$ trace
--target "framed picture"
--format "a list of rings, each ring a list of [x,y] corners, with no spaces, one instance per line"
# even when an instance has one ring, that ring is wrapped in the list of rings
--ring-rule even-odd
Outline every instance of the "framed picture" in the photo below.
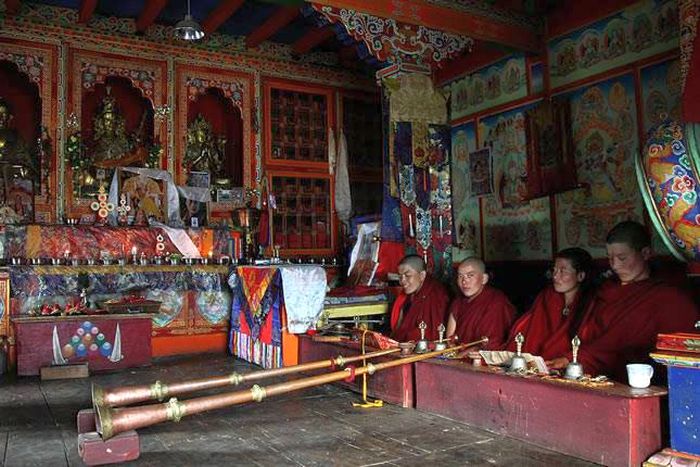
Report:
[[[180,215],[183,222],[191,227],[201,227],[207,225],[207,203],[183,197],[181,193],[180,198]]]
[[[127,203],[132,208],[129,212],[129,217],[133,216],[133,225],[148,225],[148,221],[151,219],[164,223],[168,223],[167,212],[167,192],[166,181],[155,179],[142,175],[117,169],[119,172],[119,194],[125,194]]]
[[[234,193],[233,190],[229,189],[218,189],[216,193],[217,193],[216,200],[219,203],[228,203],[232,202],[234,197]]]
[[[208,172],[191,171],[188,175],[187,182],[187,186],[197,187],[204,188],[209,188],[211,179],[210,178],[210,173]]]

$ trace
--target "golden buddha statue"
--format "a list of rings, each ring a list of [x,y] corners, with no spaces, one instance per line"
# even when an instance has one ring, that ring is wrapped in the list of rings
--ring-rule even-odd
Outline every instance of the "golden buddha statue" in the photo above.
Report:
[[[187,142],[184,160],[185,167],[190,171],[198,171],[209,172],[212,176],[223,173],[223,164],[225,157],[225,149],[227,141],[224,136],[217,136],[213,135],[212,128],[210,124],[202,115],[198,115],[190,125],[187,131]]]
[[[10,123],[13,117],[9,104],[4,100],[0,98],[0,164],[5,164],[33,172],[36,165],[33,153],[28,145],[21,138],[15,129],[10,128]]]
[[[93,139],[94,143],[93,152],[94,158],[96,165],[114,165],[112,164],[101,164],[108,161],[119,161],[131,151],[131,145],[125,127],[125,120],[120,114],[116,106],[116,101],[111,95],[111,88],[106,86],[107,93],[102,102],[101,107],[93,119]]]

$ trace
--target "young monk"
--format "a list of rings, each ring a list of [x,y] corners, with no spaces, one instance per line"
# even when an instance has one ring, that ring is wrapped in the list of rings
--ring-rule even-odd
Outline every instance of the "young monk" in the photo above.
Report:
[[[486,272],[484,262],[478,258],[472,257],[464,260],[458,268],[457,284],[463,296],[455,299],[450,306],[447,328],[447,337],[457,336],[459,343],[466,343],[475,341],[483,337],[488,337],[490,341],[481,348],[486,349],[497,349],[502,347],[515,317],[515,309],[503,292],[488,285],[489,276]]]
[[[429,277],[423,259],[416,255],[410,255],[403,258],[398,266],[399,280],[402,289],[393,306],[391,317],[391,337],[399,342],[403,342],[420,339],[419,323],[425,322],[426,326],[425,338],[429,340],[437,340],[439,325],[444,323],[446,311],[449,303],[449,296],[445,288],[437,281]]]
[[[507,350],[516,351],[514,339],[518,333],[522,333],[525,339],[522,351],[550,359],[566,354],[571,346],[570,342],[580,324],[584,309],[590,300],[592,258],[590,254],[581,248],[567,248],[556,254],[552,273],[552,285],[545,288],[538,296],[528,312],[518,319],[511,331],[507,344]]]
[[[615,276],[604,283],[597,292],[594,303],[587,310],[579,330],[579,335],[582,342],[578,357],[586,373],[608,375],[619,381],[626,381],[626,364],[649,361],[648,355],[654,349],[657,333],[692,332],[696,321],[700,318],[697,305],[680,289],[666,284],[652,276],[648,262],[651,255],[650,238],[646,228],[637,222],[626,221],[616,225],[609,233],[606,240],[606,247],[610,265]],[[570,351],[563,356],[548,363],[553,368],[563,368],[569,363]]]

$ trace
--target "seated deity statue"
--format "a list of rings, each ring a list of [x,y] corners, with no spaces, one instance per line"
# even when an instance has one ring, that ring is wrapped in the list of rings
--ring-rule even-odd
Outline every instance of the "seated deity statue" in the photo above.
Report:
[[[10,123],[13,117],[9,104],[4,100],[0,98],[0,164],[14,166],[29,171],[34,172],[37,163],[34,159],[34,153],[27,144],[21,137],[16,130],[10,127]]]
[[[213,135],[212,128],[209,122],[206,121],[202,115],[198,115],[190,125],[187,131],[187,144],[184,159],[184,165],[190,171],[199,171],[208,172],[213,175],[222,173],[223,169],[223,163],[225,159],[225,148],[227,141],[225,137]]]
[[[103,100],[100,109],[95,116],[93,120],[94,142],[94,157],[97,162],[113,160],[121,158],[130,151],[130,143],[125,128],[125,121],[118,111],[115,100],[111,95],[109,86],[107,89],[107,94]]]

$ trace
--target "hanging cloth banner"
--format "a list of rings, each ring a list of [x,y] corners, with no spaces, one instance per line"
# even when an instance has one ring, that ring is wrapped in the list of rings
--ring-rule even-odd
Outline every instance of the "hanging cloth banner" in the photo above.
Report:
[[[347,143],[344,132],[341,130],[338,143],[337,164],[335,178],[335,207],[339,220],[348,226],[352,211],[352,202],[349,179],[348,169],[348,165]]]

